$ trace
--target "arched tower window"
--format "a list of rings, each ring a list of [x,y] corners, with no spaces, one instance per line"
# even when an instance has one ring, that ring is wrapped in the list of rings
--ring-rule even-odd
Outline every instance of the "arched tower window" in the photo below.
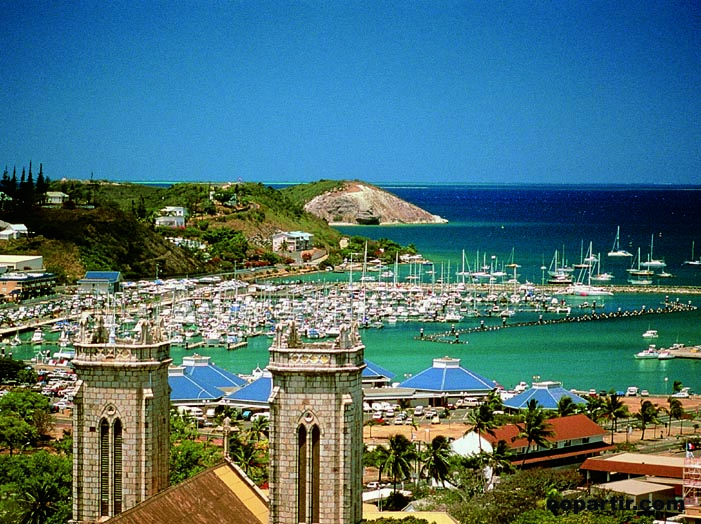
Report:
[[[299,523],[320,523],[320,482],[321,440],[319,427],[315,424],[308,430],[306,424],[299,424],[298,429],[297,482],[297,511]]]
[[[123,475],[123,439],[122,435],[123,431],[121,420],[116,418],[111,427],[107,419],[103,418],[100,423],[100,516],[114,516],[122,511],[123,495],[122,483]]]
[[[297,471],[298,475],[297,480],[297,504],[298,522],[302,523],[306,522],[306,498],[307,476],[307,431],[305,425],[300,425],[298,429],[298,458]]]
[[[122,500],[123,496],[122,489],[122,478],[123,474],[122,455],[123,448],[122,427],[121,420],[117,419],[114,424],[114,445],[113,449],[114,471],[114,515],[121,513],[122,509]]]
[[[110,486],[110,434],[108,420],[102,419],[100,425],[100,514],[103,516],[109,516]]]
[[[311,487],[311,507],[312,523],[319,523],[320,513],[320,431],[318,425],[313,425],[311,432],[311,477],[310,481]]]

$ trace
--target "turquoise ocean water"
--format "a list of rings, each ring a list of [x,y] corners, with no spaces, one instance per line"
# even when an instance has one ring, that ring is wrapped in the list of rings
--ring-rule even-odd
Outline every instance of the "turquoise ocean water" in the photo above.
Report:
[[[600,311],[659,307],[667,298],[701,306],[701,268],[682,264],[691,258],[693,242],[695,260],[701,256],[701,188],[613,187],[609,188],[428,186],[422,187],[395,186],[386,188],[401,197],[449,220],[448,224],[412,226],[359,226],[339,228],[346,234],[391,239],[403,244],[413,243],[421,254],[434,263],[435,276],[421,275],[426,284],[443,269],[444,279],[454,281],[462,260],[463,249],[471,265],[478,261],[498,265],[512,259],[519,264],[518,281],[542,282],[542,265],[548,266],[556,249],[571,263],[577,263],[591,241],[595,253],[601,253],[603,269],[616,275],[611,284],[625,284],[631,260],[605,256],[612,246],[618,225],[621,229],[620,244],[623,249],[648,256],[653,238],[654,258],[664,258],[674,278],[656,279],[645,293],[617,293],[596,308]],[[460,358],[463,366],[510,388],[522,380],[560,380],[566,388],[624,390],[633,384],[654,394],[670,392],[675,379],[701,393],[701,360],[636,360],[633,355],[654,341],[661,348],[677,342],[701,345],[701,310],[600,321],[510,328],[461,336],[461,344],[427,342],[416,339],[422,327],[426,335],[447,331],[451,325],[409,322],[361,331],[367,358],[395,373],[397,382],[430,366],[433,358],[445,356]],[[254,367],[267,365],[269,339],[263,336],[250,339],[248,347],[230,352],[220,348],[199,348],[198,353],[212,356],[214,363],[237,373],[249,373]],[[655,292],[656,285],[698,287],[698,294],[666,294]],[[320,283],[350,277],[346,274],[321,273],[307,277]],[[177,364],[188,352],[176,346],[170,351]],[[643,331],[657,329],[660,337],[652,342],[642,337]],[[456,328],[476,326],[481,319],[465,318]],[[517,313],[509,322],[535,319],[534,314]],[[403,275],[417,269],[404,266]],[[496,319],[486,319],[488,323],[501,323]]]

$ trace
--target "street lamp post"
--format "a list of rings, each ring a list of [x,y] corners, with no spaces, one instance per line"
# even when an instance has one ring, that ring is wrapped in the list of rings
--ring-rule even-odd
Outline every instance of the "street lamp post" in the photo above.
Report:
[[[665,390],[665,396],[667,396],[668,390],[668,377],[665,376],[664,378]]]

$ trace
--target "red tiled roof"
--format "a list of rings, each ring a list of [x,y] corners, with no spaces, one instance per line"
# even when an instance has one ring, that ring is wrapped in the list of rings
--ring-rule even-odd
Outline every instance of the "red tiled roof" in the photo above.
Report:
[[[550,425],[548,429],[554,432],[554,436],[546,439],[551,442],[557,442],[605,435],[608,433],[584,414],[578,414],[565,417],[551,418],[546,421]],[[511,448],[527,447],[527,442],[525,438],[516,439],[512,443],[512,438],[515,438],[519,431],[518,427],[514,424],[510,424],[495,430],[495,436],[485,434],[481,435],[492,444],[496,444],[499,440],[503,440],[507,442]]]

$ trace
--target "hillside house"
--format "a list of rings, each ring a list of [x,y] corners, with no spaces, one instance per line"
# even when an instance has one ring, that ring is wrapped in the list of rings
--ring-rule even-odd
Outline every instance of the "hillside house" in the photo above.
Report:
[[[272,236],[272,248],[274,252],[298,252],[311,249],[313,248],[313,234],[299,231],[294,231],[290,232],[279,232]]]
[[[46,193],[45,205],[50,206],[61,206],[69,200],[69,195],[62,192],[54,191],[50,191]]]
[[[155,222],[155,226],[171,227],[176,228],[181,227],[185,227],[186,220],[188,212],[187,213],[187,208],[176,206],[167,206],[160,210],[160,216],[156,217]]]
[[[7,224],[5,228],[0,231],[0,240],[10,240],[17,239],[21,237],[28,237],[29,233],[27,227],[23,224]]]

